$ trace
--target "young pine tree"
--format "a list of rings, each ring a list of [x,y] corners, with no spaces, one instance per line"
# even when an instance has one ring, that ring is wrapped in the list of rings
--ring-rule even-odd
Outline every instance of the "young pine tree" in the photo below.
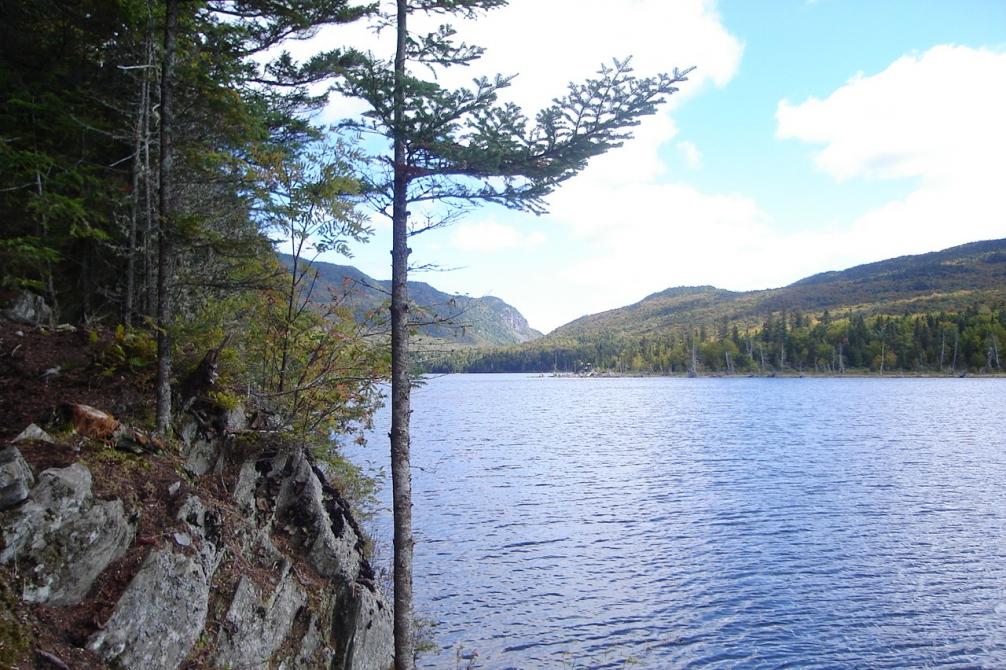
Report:
[[[597,78],[570,86],[567,92],[530,120],[516,105],[498,102],[498,94],[513,78],[499,76],[476,80],[472,88],[445,89],[434,76],[424,80],[409,65],[427,67],[424,73],[475,62],[484,50],[456,40],[456,32],[448,23],[428,34],[417,34],[408,27],[414,14],[470,18],[505,5],[505,0],[396,0],[394,12],[383,15],[384,26],[393,30],[397,41],[394,61],[370,57],[336,86],[342,94],[366,102],[370,108],[361,118],[344,124],[351,130],[386,138],[390,155],[383,156],[381,173],[370,176],[369,191],[376,207],[391,218],[393,227],[391,312],[392,392],[391,458],[394,524],[395,663],[398,670],[414,667],[414,646],[412,622],[412,573],[413,539],[411,523],[409,309],[407,287],[411,236],[450,223],[464,207],[487,202],[538,214],[545,211],[544,196],[585,167],[589,159],[623,143],[642,116],[652,114],[690,70],[642,78],[634,76],[627,59],[602,68]],[[410,222],[409,206],[423,201],[441,204],[442,217]]]

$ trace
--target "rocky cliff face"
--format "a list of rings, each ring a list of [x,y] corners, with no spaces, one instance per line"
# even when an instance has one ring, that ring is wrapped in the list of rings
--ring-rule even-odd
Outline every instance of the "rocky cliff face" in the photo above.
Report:
[[[241,411],[207,420],[188,415],[180,423],[180,446],[164,446],[93,408],[78,406],[56,440],[35,426],[16,438],[0,452],[0,595],[7,610],[0,615],[0,666],[15,668],[125,668],[171,670],[182,668],[386,670],[392,663],[392,612],[364,555],[364,541],[347,504],[304,450],[267,432],[249,429]]]

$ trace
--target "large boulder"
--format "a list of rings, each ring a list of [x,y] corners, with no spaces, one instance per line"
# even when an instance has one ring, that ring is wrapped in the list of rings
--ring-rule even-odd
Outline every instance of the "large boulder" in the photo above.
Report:
[[[54,605],[72,605],[82,602],[96,579],[105,568],[124,554],[132,542],[135,527],[127,518],[121,500],[98,501],[91,496],[91,474],[82,464],[76,463],[68,467],[43,471],[25,504],[18,508],[4,525],[4,548],[0,555],[0,563],[16,562],[24,576],[22,597],[26,602]]]
[[[117,603],[114,611],[102,630],[92,636],[87,647],[110,661],[127,668],[143,668],[151,670],[173,670],[181,665],[201,635],[206,623],[211,581],[222,559],[220,520],[214,512],[207,509],[197,496],[188,496],[182,504],[176,518],[181,522],[181,529],[171,534],[175,547],[156,551],[150,554]]]
[[[88,640],[87,648],[123,668],[142,668],[146,670],[176,670],[186,658],[201,635],[206,622],[211,579],[199,558],[171,549],[161,549],[150,554],[119,600],[105,626]]]
[[[47,305],[42,297],[26,291],[19,295],[8,309],[2,310],[1,315],[11,321],[33,325],[49,325],[53,323],[53,313],[51,308]]]
[[[267,668],[271,659],[289,635],[298,614],[307,601],[306,595],[288,566],[275,588],[264,592],[253,580],[246,576],[241,577],[217,638],[216,663],[219,667],[250,668]]]
[[[276,522],[306,553],[310,562],[321,576],[346,584],[353,582],[361,574],[362,539],[335,497],[335,492],[316,474],[303,450],[298,449],[274,458],[267,476],[277,478],[280,484],[275,503]]]

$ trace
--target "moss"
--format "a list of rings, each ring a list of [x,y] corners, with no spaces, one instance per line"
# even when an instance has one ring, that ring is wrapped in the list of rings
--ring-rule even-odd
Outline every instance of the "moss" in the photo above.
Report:
[[[17,619],[15,612],[17,599],[9,585],[4,578],[0,576],[0,619],[0,667],[8,667],[13,668],[17,662],[23,659],[31,645],[31,638]]]
[[[223,410],[228,411],[234,410],[240,403],[240,399],[238,395],[228,390],[212,390],[207,394],[210,400]]]
[[[118,450],[111,447],[107,446],[97,451],[89,453],[81,459],[87,464],[114,466],[127,470],[137,470],[143,472],[150,470],[152,466],[151,462],[145,457]]]

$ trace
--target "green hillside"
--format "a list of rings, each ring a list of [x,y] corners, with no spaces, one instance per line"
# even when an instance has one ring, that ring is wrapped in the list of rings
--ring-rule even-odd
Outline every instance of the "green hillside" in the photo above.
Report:
[[[431,368],[441,370],[502,371],[601,370],[638,373],[731,372],[835,371],[844,369],[922,371],[953,370],[998,370],[999,346],[1006,343],[1006,239],[967,244],[933,253],[896,258],[808,277],[783,288],[738,293],[708,286],[671,288],[651,295],[630,306],[582,317],[523,347],[443,357],[431,362]]]
[[[473,297],[445,293],[424,282],[409,281],[408,288],[420,341],[435,348],[503,346],[523,343],[541,337],[541,333],[531,328],[522,314],[514,307],[494,296]],[[375,320],[379,323],[384,319],[391,288],[391,281],[374,279],[352,266],[313,261],[310,266],[318,273],[313,294],[326,300],[331,297],[352,308],[358,318]],[[280,254],[281,261],[289,268],[292,264],[292,256]]]

